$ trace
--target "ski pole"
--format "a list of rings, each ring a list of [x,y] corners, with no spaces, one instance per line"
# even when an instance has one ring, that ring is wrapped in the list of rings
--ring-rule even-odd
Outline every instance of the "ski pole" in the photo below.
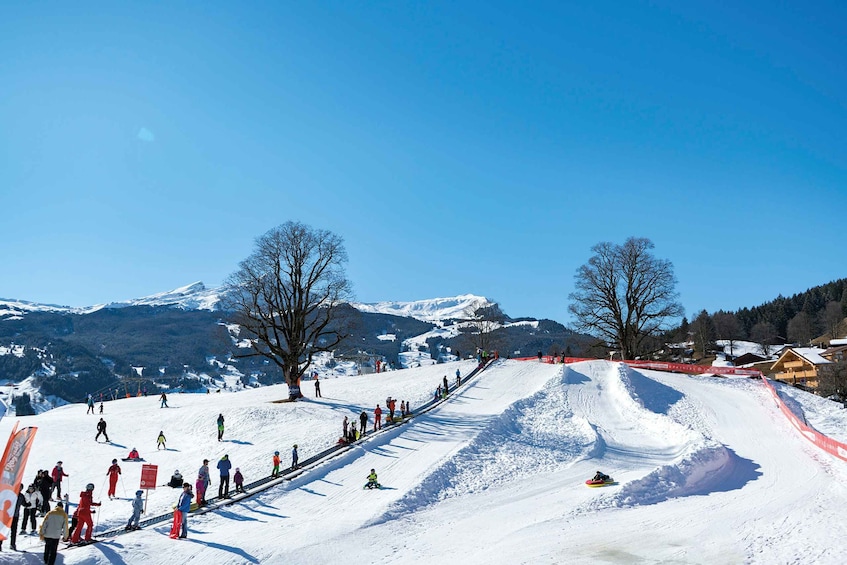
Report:
[[[121,486],[125,496],[124,498],[127,498],[127,494],[124,483],[123,484],[122,476],[119,476],[121,484]]]

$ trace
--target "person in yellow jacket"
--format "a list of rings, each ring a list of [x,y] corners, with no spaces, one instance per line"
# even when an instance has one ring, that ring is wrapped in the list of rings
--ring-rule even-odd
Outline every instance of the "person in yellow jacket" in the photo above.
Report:
[[[55,508],[46,515],[41,525],[39,532],[40,539],[45,542],[44,554],[43,557],[46,565],[54,565],[56,561],[58,550],[58,544],[60,539],[67,541],[69,536],[68,517],[64,510],[60,501]]]

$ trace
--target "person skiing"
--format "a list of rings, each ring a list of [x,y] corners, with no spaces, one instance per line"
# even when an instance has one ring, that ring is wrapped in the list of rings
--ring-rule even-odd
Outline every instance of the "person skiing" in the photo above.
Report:
[[[94,513],[93,506],[101,506],[101,503],[93,501],[94,484],[88,483],[86,486],[86,490],[80,493],[80,499],[77,510],[78,525],[74,530],[71,539],[71,543],[75,544],[79,542],[82,535],[83,528],[87,526],[85,541],[91,541],[92,537],[93,525],[92,514]]]
[[[378,483],[377,476],[375,469],[370,469],[370,473],[367,477],[367,481],[365,488],[371,489],[376,488],[380,488],[381,485]]]
[[[208,459],[204,459],[203,463],[198,472],[198,477],[196,482],[197,494],[197,500],[199,505],[206,505],[205,494],[211,482],[208,465]]]
[[[279,473],[280,462],[279,451],[275,451],[273,458],[273,467],[271,477],[277,477]],[[346,430],[346,425],[345,428]]]
[[[42,498],[40,493],[34,485],[30,485],[27,489],[24,495],[24,500],[23,504],[24,510],[23,520],[21,527],[20,534],[24,534],[26,529],[27,520],[30,519],[31,533],[35,533],[36,521],[37,514],[42,504]]]
[[[168,407],[167,400],[167,396],[165,392],[162,392],[160,399],[161,403],[160,404],[160,408],[164,408]]]
[[[368,416],[365,410],[363,409],[360,414],[359,416],[361,433],[364,435],[367,428]]]
[[[109,479],[109,483],[108,496],[111,501],[116,495],[116,487],[118,479],[121,474],[121,470],[117,462],[117,459],[113,459],[112,464],[109,468],[107,472]]]
[[[54,509],[49,512],[42,523],[39,532],[40,540],[44,541],[45,545],[43,555],[45,565],[54,565],[56,561],[58,550],[58,544],[60,539],[67,540],[69,536],[68,517],[64,510],[60,501]]]
[[[243,482],[243,476],[239,468],[236,468],[233,478],[235,487],[235,493],[244,493]]]
[[[140,459],[140,457],[139,453],[135,447],[133,447],[128,455],[127,459],[133,460],[134,459]]]
[[[461,372],[459,368],[457,368],[456,371],[455,376],[456,374],[456,386],[459,386],[461,383]]]
[[[605,474],[598,470],[594,477],[593,477],[592,481],[599,482],[604,482],[610,479],[610,476]]]
[[[224,432],[224,418],[222,414],[219,414],[217,421],[218,439],[219,443],[222,439]]]
[[[87,410],[86,414],[90,413],[94,415],[94,402],[93,398],[91,394],[88,394],[87,401]]]
[[[373,431],[375,432],[379,429],[381,429],[381,420],[382,410],[379,404],[377,404],[374,410],[374,424]]]
[[[394,421],[394,417],[396,405],[396,399],[392,398],[390,398],[388,402],[388,405],[390,417],[390,421],[393,425]]]
[[[177,503],[177,509],[176,511],[180,513],[181,527],[181,531],[178,537],[183,539],[187,538],[188,528],[188,522],[187,518],[190,510],[191,502],[193,496],[191,492],[191,487],[189,483],[183,483],[183,491],[180,496]]]
[[[219,469],[220,476],[219,497],[224,498],[229,498],[229,476],[232,465],[226,453],[217,464],[217,468]]]
[[[52,471],[51,476],[53,480],[53,489],[57,494],[57,499],[62,497],[61,487],[62,477],[68,477],[69,475],[65,473],[62,467],[62,461],[58,461],[56,465]]]
[[[298,445],[294,443],[292,451],[292,461],[291,468],[294,469],[298,467],[298,459],[299,461],[298,452]]]
[[[160,431],[160,432],[157,439],[157,452],[161,446],[162,450],[163,449],[167,450],[166,445],[166,439],[163,433],[163,431]]]
[[[143,490],[138,490],[136,493],[136,498],[132,502],[132,514],[124,530],[134,530],[139,529],[140,516],[143,512],[144,502],[142,498],[143,494]]]
[[[99,441],[100,434],[104,435],[106,442],[110,443],[106,430],[107,425],[103,418],[101,418],[97,424],[97,428],[98,432],[95,438],[96,441]]]
[[[99,405],[99,413],[102,414],[103,414],[104,410],[104,405],[102,401],[101,401]]]

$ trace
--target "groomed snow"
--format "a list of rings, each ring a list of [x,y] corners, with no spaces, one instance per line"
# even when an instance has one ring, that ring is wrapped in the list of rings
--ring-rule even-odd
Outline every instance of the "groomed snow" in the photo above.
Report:
[[[500,360],[438,407],[245,502],[190,519],[188,540],[169,540],[165,524],[61,554],[65,564],[420,563],[843,563],[847,558],[847,523],[841,518],[847,499],[847,464],[824,454],[797,433],[776,407],[768,392],[756,380],[698,377],[630,369],[618,363],[592,361],[567,366]],[[474,365],[465,361],[356,377],[321,380],[323,399],[315,399],[307,383],[305,402],[275,404],[269,401],[286,395],[281,386],[211,395],[170,395],[167,410],[154,397],[125,399],[105,404],[112,445],[93,443],[98,416],[86,415],[84,405],[67,406],[19,421],[39,428],[26,475],[30,481],[37,468],[49,469],[63,459],[75,500],[83,483],[94,482],[97,500],[105,499],[105,474],[111,460],[135,447],[160,469],[160,484],[177,468],[192,482],[204,456],[214,462],[227,452],[249,481],[269,472],[272,452],[279,449],[286,464],[292,443],[299,443],[301,460],[336,441],[343,418],[384,403],[387,394],[422,405],[445,374],[452,385],[457,366],[466,375]],[[791,398],[810,420],[824,426],[845,426],[847,417],[810,395],[792,389]],[[124,524],[129,515],[129,501],[106,499],[98,517],[100,530]],[[166,487],[150,492],[151,513],[167,512],[179,493]],[[136,464],[124,463],[119,496],[136,491],[141,470]],[[613,475],[618,485],[588,489],[582,483],[599,469]],[[39,555],[9,553],[4,546],[0,563],[40,563]],[[385,489],[366,492],[361,488],[370,468],[375,468]],[[224,444],[215,440],[214,421],[219,412],[228,419]],[[169,451],[155,451],[155,438],[161,428],[167,434]],[[22,537],[18,547],[40,552],[41,546],[34,538]],[[14,420],[7,417],[0,424],[5,439]]]

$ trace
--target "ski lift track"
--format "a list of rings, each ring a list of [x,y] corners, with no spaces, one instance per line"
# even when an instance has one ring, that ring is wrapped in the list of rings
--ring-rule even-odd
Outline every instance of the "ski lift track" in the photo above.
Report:
[[[296,468],[290,468],[277,477],[268,476],[245,485],[246,493],[228,497],[214,497],[207,500],[207,504],[191,512],[192,515],[199,515],[214,511],[248,499],[275,486],[298,477],[322,463],[347,452],[359,445],[369,442],[378,436],[396,429],[394,425],[369,434],[363,438],[351,444],[332,446],[306,459]],[[401,421],[396,425],[402,425],[418,416],[428,412],[447,400],[445,399],[433,399],[414,412],[405,420]],[[454,395],[458,390],[466,385],[492,364],[494,360],[489,360],[487,364],[478,366],[466,377],[462,379],[462,384],[458,387],[452,388],[448,398]],[[172,519],[173,513],[169,512],[139,521],[139,529],[143,529]],[[97,542],[135,531],[122,528],[116,528],[97,534]]]

